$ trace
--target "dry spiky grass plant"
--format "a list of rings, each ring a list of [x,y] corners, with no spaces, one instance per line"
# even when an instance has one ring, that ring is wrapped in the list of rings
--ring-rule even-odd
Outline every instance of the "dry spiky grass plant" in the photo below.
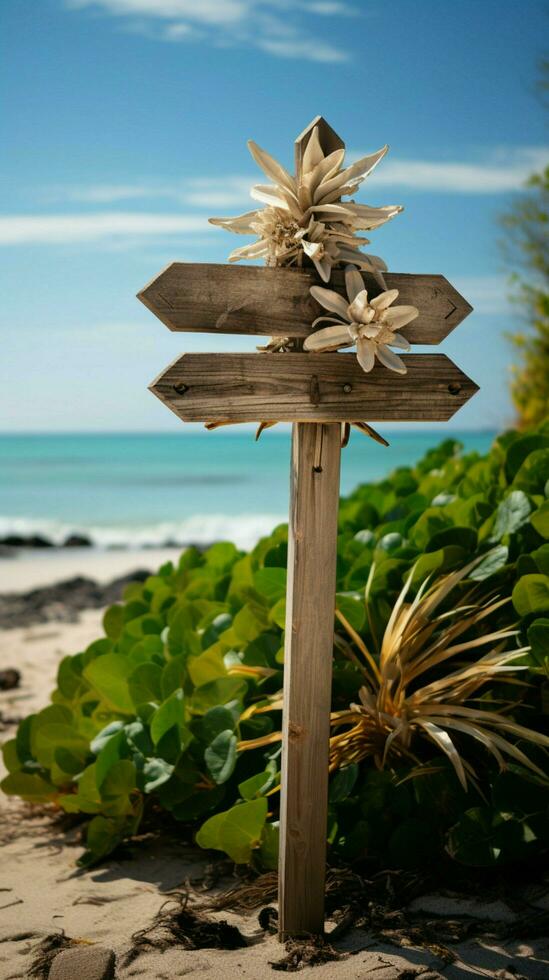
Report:
[[[517,672],[528,668],[515,662],[528,652],[528,648],[505,649],[518,635],[514,628],[481,629],[484,623],[511,599],[492,597],[483,602],[475,599],[474,588],[453,608],[440,611],[445,601],[475,565],[476,561],[431,583],[425,580],[412,600],[408,600],[414,574],[412,570],[394,606],[385,630],[377,660],[340,612],[336,614],[353,642],[365,681],[359,692],[360,703],[351,705],[349,710],[332,713],[332,726],[337,730],[330,743],[331,769],[372,756],[380,767],[392,756],[410,755],[417,739],[428,739],[448,757],[463,787],[467,788],[467,779],[476,776],[472,760],[464,755],[466,736],[483,746],[495,759],[501,769],[506,768],[506,756],[540,775],[545,775],[509,737],[549,748],[549,737],[518,724],[510,716],[515,702],[499,698],[496,711],[486,707],[480,696],[488,683],[511,678],[517,684]],[[440,675],[439,666],[450,662],[453,668]],[[485,651],[479,659],[471,660],[477,651]]]
[[[422,584],[412,599],[413,568],[393,608],[377,654],[373,653],[341,612],[335,613],[346,633],[335,638],[340,651],[354,663],[364,677],[357,704],[331,714],[330,767],[332,771],[370,757],[379,768],[403,759],[416,763],[421,742],[428,740],[448,757],[464,789],[470,781],[476,782],[476,769],[466,747],[479,742],[503,771],[509,758],[543,777],[544,773],[515,743],[523,740],[540,747],[549,748],[549,737],[516,723],[511,714],[516,703],[510,699],[482,700],[489,682],[511,681],[516,688],[519,672],[528,668],[515,662],[529,651],[527,647],[507,649],[518,633],[512,626],[483,629],[492,616],[511,600],[492,596],[482,601],[475,596],[476,584],[453,606],[448,600],[477,563],[478,559],[459,570]],[[279,731],[261,739],[240,743],[240,749],[259,747],[282,738]],[[279,695],[257,710],[266,711],[283,707]],[[366,607],[374,574],[372,568],[366,588]],[[452,664],[448,671],[439,668]]]

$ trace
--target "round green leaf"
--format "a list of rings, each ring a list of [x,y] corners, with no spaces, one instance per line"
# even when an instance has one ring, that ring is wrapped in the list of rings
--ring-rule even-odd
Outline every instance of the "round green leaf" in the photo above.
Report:
[[[517,438],[510,446],[507,452],[505,463],[505,469],[507,478],[509,482],[521,482],[527,462],[535,455],[549,446],[549,437],[540,433],[531,433]]]
[[[219,733],[205,750],[204,757],[209,773],[217,784],[222,784],[228,780],[232,774],[236,763],[237,749],[237,739],[232,728]]]
[[[174,766],[170,764],[165,760],[160,758],[151,758],[146,760],[142,772],[142,776],[144,780],[143,787],[145,793],[149,794],[156,790],[170,779],[174,771]]]
[[[124,625],[124,616],[125,610],[122,605],[116,604],[109,607],[106,611],[103,617],[103,627],[107,637],[113,640],[117,640],[121,633]]]
[[[142,703],[162,701],[162,691],[161,687],[162,669],[158,664],[150,662],[146,662],[138,665],[128,677],[128,688],[131,699],[133,703],[136,707]]]
[[[89,683],[103,700],[116,710],[125,714],[132,714],[134,710],[134,705],[128,689],[128,678],[133,669],[133,665],[121,654],[109,653],[95,659],[84,668],[84,676]]]
[[[254,585],[257,591],[268,599],[272,605],[279,599],[285,595],[287,574],[285,568],[275,567],[265,567],[258,570],[254,576]]]
[[[537,532],[545,539],[549,539],[549,501],[545,501],[531,516],[531,523]]]
[[[523,617],[533,613],[549,612],[549,576],[538,574],[529,574],[524,576],[518,581],[513,590],[512,597],[513,604],[518,614]]]
[[[155,745],[159,742],[163,735],[173,726],[184,727],[185,721],[185,715],[183,691],[179,688],[165,700],[157,709],[152,718],[150,727],[151,737]]]
[[[259,860],[262,867],[273,870],[276,870],[278,866],[279,846],[279,821],[271,823],[266,823],[263,830],[259,852]]]
[[[498,545],[490,550],[483,559],[469,574],[469,578],[476,581],[483,581],[495,573],[507,563],[509,548],[505,545]]]
[[[538,666],[543,667],[549,662],[549,618],[542,618],[534,620],[530,625],[527,632],[528,643],[531,649],[530,655]]]
[[[196,840],[199,846],[206,849],[216,849],[224,851],[236,864],[243,864],[249,862],[253,849],[259,847],[266,820],[268,807],[265,797],[240,804],[227,811],[215,815],[205,822],[196,835]]]
[[[497,508],[490,538],[491,541],[500,541],[503,536],[508,534],[512,534],[526,523],[532,510],[532,506],[529,499],[522,490],[514,490],[503,499]]]
[[[6,795],[14,795],[19,796],[24,800],[33,803],[47,802],[55,798],[57,791],[55,787],[50,784],[38,774],[23,772],[20,770],[11,773],[2,780],[0,787]]]
[[[56,749],[64,749],[80,759],[81,764],[77,772],[82,770],[89,750],[87,740],[82,737],[72,728],[68,725],[60,724],[45,724],[38,729],[35,740],[37,761],[46,769],[50,768],[54,760]]]

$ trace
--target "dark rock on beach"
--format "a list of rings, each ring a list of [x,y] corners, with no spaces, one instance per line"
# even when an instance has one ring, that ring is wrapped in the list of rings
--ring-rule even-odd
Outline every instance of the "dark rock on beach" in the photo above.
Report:
[[[92,547],[92,542],[87,536],[75,533],[68,536],[65,540],[62,546],[66,548],[79,547]]]
[[[26,536],[17,534],[8,534],[0,539],[0,556],[7,557],[15,553],[14,549],[39,549],[56,547],[55,543],[42,535],[36,534]],[[62,547],[92,547],[92,541],[85,535],[77,533],[72,533],[66,537],[61,546]]]
[[[20,685],[21,676],[20,671],[14,668],[0,669],[0,690],[4,691],[16,688]]]
[[[54,621],[77,622],[79,611],[92,608],[101,608],[119,600],[126,585],[131,582],[145,580],[151,572],[147,570],[139,569],[130,574],[117,578],[106,584],[101,584],[91,579],[79,576],[48,586],[34,589],[25,593],[0,593],[0,628],[12,628]]]
[[[10,534],[0,539],[0,545],[10,548],[33,548],[38,549],[54,547],[53,543],[41,535],[35,535],[23,536],[15,534]]]

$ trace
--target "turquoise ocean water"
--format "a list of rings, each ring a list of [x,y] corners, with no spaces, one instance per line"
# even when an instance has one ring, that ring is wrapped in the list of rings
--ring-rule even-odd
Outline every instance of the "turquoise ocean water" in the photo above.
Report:
[[[256,444],[252,432],[231,432],[164,434],[110,434],[0,435],[0,538],[9,533],[40,534],[60,544],[70,532],[84,532],[100,547],[203,543],[228,537],[246,548],[287,516],[289,468],[290,432],[266,432]],[[412,464],[428,449],[447,435],[440,430],[385,433],[391,444],[387,449],[356,433],[342,455],[342,494],[351,491],[358,483],[380,478],[398,466]],[[494,432],[452,432],[451,436],[462,441],[468,450],[487,451],[494,437]]]

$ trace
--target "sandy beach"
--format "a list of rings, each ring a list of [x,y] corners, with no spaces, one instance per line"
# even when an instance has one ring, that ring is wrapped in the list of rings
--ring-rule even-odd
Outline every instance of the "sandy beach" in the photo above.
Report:
[[[89,872],[78,871],[76,861],[82,851],[80,826],[68,827],[12,798],[0,800],[0,836],[3,844],[0,890],[0,980],[23,980],[28,976],[40,942],[59,931],[79,944],[98,943],[116,951],[118,978],[138,977],[153,980],[196,975],[207,978],[263,980],[274,975],[274,965],[285,955],[284,947],[260,927],[256,911],[246,916],[225,911],[211,915],[238,927],[246,943],[245,948],[229,950],[171,948],[164,952],[147,952],[125,966],[125,957],[132,944],[132,933],[148,926],[173,889],[185,888],[190,879],[206,878],[211,856],[179,839],[173,832],[147,835]],[[489,923],[483,936],[453,944],[413,943],[372,931],[353,929],[334,944],[343,958],[299,971],[305,976],[343,980],[371,977],[375,980],[443,977],[458,980],[475,977],[542,978],[549,976],[549,942],[540,939],[530,940],[524,923],[512,938],[502,941],[502,933],[516,921],[517,911],[497,898],[481,903],[448,893],[418,897],[405,912],[415,920],[439,924],[442,938],[450,922],[461,924],[480,919]],[[12,737],[18,719],[46,705],[60,657],[81,650],[100,634],[102,610],[80,611],[77,622],[47,622],[0,632],[0,669],[14,667],[22,673],[19,687],[0,693],[1,739]],[[11,561],[14,572],[9,581],[27,587],[45,584],[50,578],[84,572],[90,576],[101,576],[104,581],[135,568],[135,555],[116,553],[93,555],[88,552],[83,566],[80,556],[66,554],[38,559],[28,556]],[[533,890],[530,898],[532,913],[549,902]],[[215,884],[215,892],[235,885],[235,878],[227,875]],[[168,556],[143,552],[138,567]],[[203,900],[204,894],[196,885],[195,901]]]
[[[0,558],[0,593],[11,592],[21,592],[46,586],[78,576],[86,576],[102,584],[138,569],[155,569],[168,560],[176,562],[182,548],[168,548],[105,550],[85,548],[57,549],[31,549],[19,550],[11,557]]]

